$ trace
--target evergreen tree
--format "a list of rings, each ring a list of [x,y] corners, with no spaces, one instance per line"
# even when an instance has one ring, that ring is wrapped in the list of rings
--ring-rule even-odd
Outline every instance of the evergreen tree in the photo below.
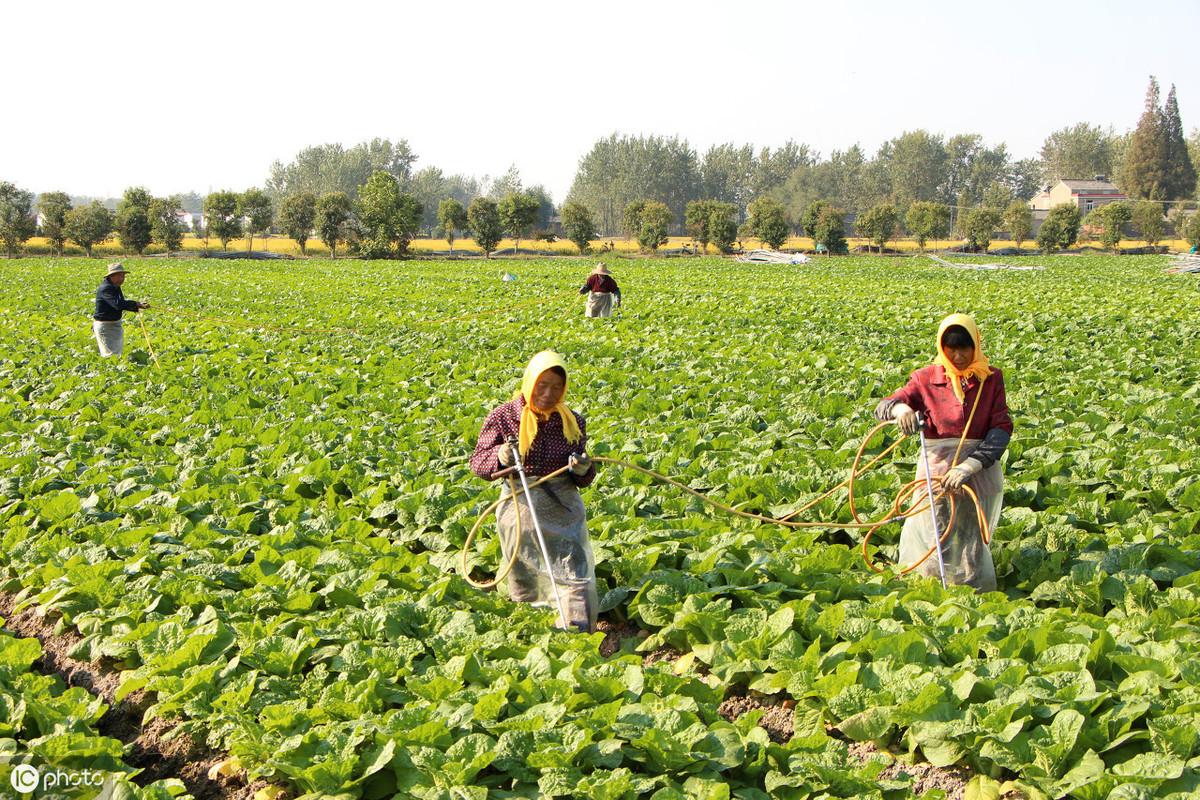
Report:
[[[1165,159],[1166,152],[1163,127],[1163,113],[1159,106],[1159,85],[1156,79],[1151,75],[1143,112],[1126,151],[1122,174],[1126,193],[1135,198],[1164,199],[1168,188]]]
[[[1190,157],[1177,102],[1175,85],[1172,85],[1167,97],[1163,113],[1162,123],[1165,155],[1165,199],[1171,200],[1191,198],[1196,188],[1197,174]]]

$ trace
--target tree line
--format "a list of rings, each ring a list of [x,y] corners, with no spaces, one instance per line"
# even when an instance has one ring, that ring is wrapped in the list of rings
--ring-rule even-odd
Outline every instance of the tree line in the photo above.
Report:
[[[699,155],[685,140],[672,137],[612,135],[596,142],[580,162],[566,202],[558,210],[543,186],[523,187],[515,166],[494,180],[445,174],[435,166],[413,171],[417,158],[406,140],[376,139],[347,148],[333,143],[303,149],[290,163],[274,162],[264,189],[213,192],[201,201],[208,225],[197,234],[222,242],[277,229],[301,243],[318,237],[335,253],[339,244],[356,253],[378,257],[403,254],[415,236],[445,237],[451,249],[459,233],[470,233],[488,254],[505,234],[517,240],[547,235],[557,209],[563,233],[584,250],[599,235],[627,234],[652,251],[675,232],[726,251],[737,237],[754,236],[776,247],[791,234],[809,235],[833,253],[843,244],[847,224],[881,248],[900,228],[923,244],[954,234],[982,248],[1002,228],[1020,244],[1030,233],[1026,200],[1057,179],[1108,176],[1133,199],[1166,202],[1195,198],[1200,131],[1185,140],[1174,86],[1161,103],[1159,83],[1151,76],[1144,110],[1134,131],[1121,135],[1084,123],[1054,131],[1045,139],[1038,159],[1013,159],[1004,144],[989,145],[977,133],[945,137],[922,130],[908,131],[884,143],[870,159],[858,144],[825,157],[792,140],[775,149],[722,143]],[[69,239],[88,252],[115,232],[126,250],[141,253],[152,241],[176,250],[184,234],[178,212],[200,200],[196,196],[151,197],[147,189],[130,188],[112,211],[95,201],[75,206],[64,192],[50,192],[36,198],[44,235],[58,254]],[[35,232],[33,195],[7,183],[0,183],[0,236],[10,254]],[[1147,206],[1131,205],[1080,221],[1109,232],[1138,219],[1144,238],[1155,236]],[[1176,214],[1175,228],[1187,239],[1187,216]]]
[[[431,213],[437,235],[447,240],[451,250],[459,232],[469,233],[488,256],[506,234],[516,239],[516,247],[547,219],[545,196],[539,191],[508,190],[499,200],[477,195],[465,205],[455,198],[446,198],[429,210],[391,170],[378,169],[351,193],[299,191],[277,200],[265,189],[251,188],[243,192],[224,190],[209,193],[203,200],[204,222],[192,231],[204,240],[207,251],[210,239],[219,241],[224,252],[230,241],[247,235],[251,252],[254,238],[276,230],[296,241],[304,254],[311,239],[319,238],[335,257],[341,244],[354,254],[375,259],[406,255],[410,241],[418,236]],[[38,197],[7,182],[0,182],[0,236],[10,257],[38,231],[49,241],[54,255],[62,255],[67,241],[77,244],[91,258],[95,246],[115,235],[125,251],[140,255],[154,242],[170,253],[180,249],[187,229],[180,197],[155,198],[143,187],[129,187],[113,211],[98,200],[76,207],[65,192],[47,192]],[[586,245],[595,236],[586,217],[567,224]]]
[[[702,199],[731,203],[738,209],[738,223],[748,219],[750,202],[766,196],[783,206],[792,231],[800,233],[804,214],[814,201],[823,200],[845,210],[851,218],[879,206],[894,204],[903,220],[913,202],[935,202],[951,207],[952,215],[975,208],[1004,209],[1015,201],[1028,201],[1042,188],[1061,179],[1107,177],[1133,199],[1183,201],[1196,199],[1196,164],[1200,162],[1200,128],[1185,140],[1174,86],[1160,105],[1158,82],[1151,76],[1145,111],[1132,132],[1120,135],[1083,122],[1051,133],[1044,141],[1038,158],[1014,159],[1003,144],[988,145],[980,135],[968,133],[945,137],[922,130],[908,131],[883,143],[871,157],[858,144],[823,157],[805,145],[790,141],[776,149],[729,143],[713,146],[700,155],[684,138],[612,135],[596,142],[581,160],[567,199],[586,204],[594,213],[600,230],[607,235],[625,229],[624,210],[630,203],[650,199],[667,205],[674,221],[673,230],[684,232],[688,203]]]

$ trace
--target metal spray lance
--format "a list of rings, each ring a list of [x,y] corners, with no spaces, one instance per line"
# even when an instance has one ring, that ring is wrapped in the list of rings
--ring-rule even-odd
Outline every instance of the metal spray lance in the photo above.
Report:
[[[918,411],[917,416],[918,430],[925,475],[927,498],[929,503],[939,574],[943,588],[947,586],[945,574],[945,569],[941,544],[941,538],[936,510],[936,506],[933,489],[925,431],[926,422],[922,414]]]
[[[513,465],[519,477],[533,525],[538,544],[547,569],[554,599],[564,629],[568,628],[569,624],[564,610],[549,554],[530,491],[520,454],[518,441],[516,437],[509,437],[508,444],[511,448],[513,457]],[[518,498],[514,498],[514,502],[518,502]]]

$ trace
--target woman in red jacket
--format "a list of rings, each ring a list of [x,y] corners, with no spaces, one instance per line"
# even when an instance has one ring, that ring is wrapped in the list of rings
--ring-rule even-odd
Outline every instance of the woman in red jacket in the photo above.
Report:
[[[579,292],[587,295],[587,302],[584,316],[591,317],[611,317],[614,307],[620,307],[622,303],[620,288],[604,263],[598,263]]]
[[[990,530],[994,530],[999,520],[1003,497],[1003,472],[1000,461],[1013,431],[1001,370],[991,367],[982,349],[981,335],[972,317],[955,313],[942,321],[937,334],[937,355],[933,363],[914,372],[905,386],[880,402],[874,412],[879,420],[895,419],[904,434],[917,433],[917,411],[924,417],[931,474],[947,492],[957,494],[954,527],[942,548],[947,582],[971,585],[980,591],[996,590],[995,568],[988,545],[983,541],[975,509],[961,489],[966,484],[977,494]],[[907,519],[901,534],[899,560],[903,567],[922,560],[935,544],[931,517],[927,512]],[[926,558],[917,570],[922,574],[938,576],[936,555]],[[949,521],[948,502],[938,504],[939,529],[944,535]],[[925,481],[924,462],[918,461],[917,480]],[[923,489],[917,492],[914,503],[924,499]]]
[[[515,462],[509,440],[515,440],[529,482],[567,466],[567,471],[531,490],[531,498],[520,497],[520,530],[517,524],[517,510],[508,481],[502,485],[502,503],[496,512],[501,544],[506,563],[516,545],[517,556],[506,581],[510,599],[552,609],[571,626],[589,632],[595,629],[598,607],[593,553],[587,531],[585,509],[578,489],[594,482],[596,467],[586,455],[586,423],[584,417],[566,406],[567,372],[563,358],[550,350],[535,355],[525,370],[522,387],[512,400],[494,409],[485,420],[470,464],[475,475],[492,481],[496,473]],[[538,544],[529,507],[535,511],[545,540],[562,609],[556,608],[553,586]]]

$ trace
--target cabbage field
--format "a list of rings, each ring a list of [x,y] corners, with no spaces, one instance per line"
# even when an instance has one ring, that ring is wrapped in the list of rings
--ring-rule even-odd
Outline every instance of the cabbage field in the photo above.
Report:
[[[1200,797],[1200,285],[1194,276],[1164,274],[1165,257],[1058,256],[1035,259],[1045,270],[955,270],[921,258],[824,258],[806,266],[738,264],[720,259],[610,260],[627,305],[614,319],[585,320],[577,290],[591,265],[577,260],[435,262],[131,260],[125,293],[154,307],[126,324],[126,358],[99,360],[88,323],[103,264],[85,259],[0,261],[0,612],[14,635],[0,634],[0,792],[19,765],[104,771],[121,797],[215,796],[455,799],[563,797],[723,800],[938,797],[1121,800]],[[587,416],[591,451],[645,465],[743,510],[782,515],[844,478],[878,401],[931,359],[937,322],[955,310],[976,315],[991,362],[1004,370],[1016,431],[1006,457],[1006,506],[993,543],[1000,591],[985,595],[866,568],[853,530],[786,530],[724,515],[641,474],[607,465],[584,495],[596,554],[604,631],[590,635],[554,631],[552,615],[470,587],[458,572],[459,551],[476,517],[498,494],[467,468],[484,415],[511,396],[532,353],[556,348],[572,367],[567,402]],[[858,480],[857,504],[879,516],[914,469],[916,443],[904,442],[895,458]],[[173,776],[135,756],[155,734],[171,745],[188,739],[206,768]],[[65,658],[111,680],[107,697],[66,686],[53,667]],[[500,551],[490,526],[468,556],[478,578],[495,571]],[[894,525],[874,537],[876,565],[891,566],[900,532]],[[849,521],[844,495],[822,502],[808,518]],[[137,712],[130,726],[111,725],[117,709]],[[95,797],[85,785],[59,796]]]

